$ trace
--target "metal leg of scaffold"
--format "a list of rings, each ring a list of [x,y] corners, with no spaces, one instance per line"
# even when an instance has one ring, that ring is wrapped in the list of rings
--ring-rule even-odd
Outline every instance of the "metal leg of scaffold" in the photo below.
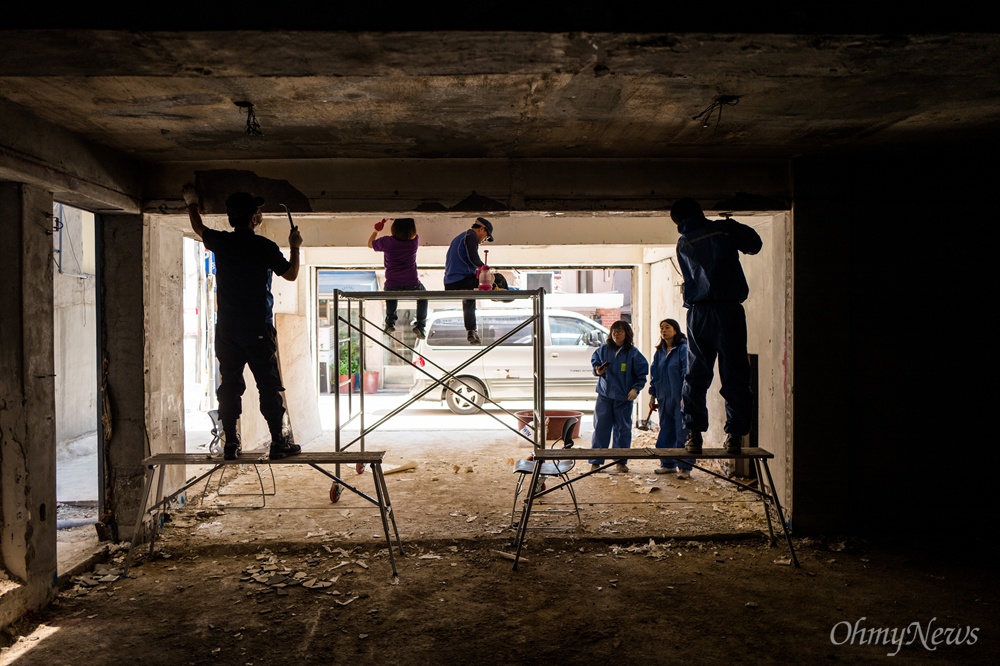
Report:
[[[540,478],[541,464],[536,462],[532,475],[528,491],[527,491],[520,523],[518,527],[513,570],[517,570],[520,554],[526,534],[531,511],[539,478]]]
[[[147,464],[147,469],[145,474],[144,489],[140,503],[137,517],[134,528],[132,541],[127,556],[124,570],[123,577],[127,579],[132,562],[134,553],[138,540],[141,529],[143,517],[146,512],[146,506],[153,479],[154,466]]]
[[[391,505],[388,499],[388,494],[380,464],[372,462],[371,466],[376,494],[380,511],[380,515],[382,523],[392,570],[393,576],[398,578],[398,576],[389,529],[390,519],[395,533],[397,545],[402,556],[403,552]]]
[[[776,539],[770,513],[771,509],[767,488],[763,480],[764,479],[759,459],[755,458],[752,460],[759,485],[762,491],[760,495],[765,511],[765,516],[770,537],[770,544],[772,547],[776,545]]]
[[[156,501],[154,505],[156,509],[153,520],[150,541],[149,559],[153,558],[156,537],[157,537],[160,525],[160,518],[162,510],[162,505],[160,500],[163,496],[163,487],[166,468],[166,465],[160,465],[157,480]]]
[[[796,568],[800,568],[794,549],[790,535],[788,526],[784,518],[783,513],[777,493],[766,459],[762,459],[761,462],[767,478],[767,482],[770,488],[771,498],[778,516],[778,519],[784,532],[786,540],[793,564]]]

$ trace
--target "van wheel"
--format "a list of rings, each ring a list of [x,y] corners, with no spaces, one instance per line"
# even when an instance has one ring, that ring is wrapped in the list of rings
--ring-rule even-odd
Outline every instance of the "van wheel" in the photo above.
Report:
[[[485,388],[481,382],[475,379],[466,377],[452,382],[451,386],[455,391],[446,391],[446,404],[453,413],[464,415],[473,414],[480,411],[478,407],[484,403]]]

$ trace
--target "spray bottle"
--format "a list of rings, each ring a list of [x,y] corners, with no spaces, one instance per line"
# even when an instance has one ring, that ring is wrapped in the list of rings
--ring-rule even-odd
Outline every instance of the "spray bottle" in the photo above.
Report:
[[[479,282],[478,290],[493,290],[494,282],[493,272],[489,267],[487,262],[488,258],[488,250],[484,250],[484,264],[477,269],[477,278]]]

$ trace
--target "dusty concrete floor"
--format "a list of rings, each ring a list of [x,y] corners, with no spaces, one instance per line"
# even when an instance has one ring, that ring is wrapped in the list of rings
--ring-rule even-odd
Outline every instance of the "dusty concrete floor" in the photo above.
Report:
[[[598,475],[576,484],[584,526],[565,514],[540,515],[531,529],[519,569],[512,571],[510,518],[514,489],[513,461],[527,452],[510,433],[456,428],[452,415],[438,412],[423,431],[412,423],[368,437],[367,450],[386,450],[386,469],[413,462],[415,469],[386,476],[405,554],[396,558],[399,578],[393,578],[377,512],[348,492],[331,504],[328,477],[299,466],[274,467],[276,492],[263,510],[236,508],[257,501],[258,480],[250,466],[219,490],[214,484],[202,501],[193,487],[185,510],[170,512],[153,560],[139,559],[127,579],[119,578],[125,550],[115,549],[95,573],[75,576],[49,610],[27,619],[3,640],[0,661],[17,665],[107,663],[111,654],[145,664],[424,663],[519,664],[637,662],[866,663],[889,658],[907,663],[996,663],[1000,650],[997,582],[991,571],[994,548],[966,548],[939,533],[876,542],[845,534],[794,540],[801,568],[790,566],[784,541],[769,547],[763,513],[749,495],[697,471],[689,481],[653,474],[653,463],[633,463],[630,475]],[[343,468],[344,479],[371,493],[371,474]],[[882,641],[893,628],[903,639],[901,647]],[[333,448],[330,433],[308,449]],[[847,638],[847,626],[864,631]]]
[[[391,491],[399,513],[414,512],[429,519],[442,514],[444,522],[423,521],[415,536],[468,536],[476,533],[495,534],[510,520],[515,480],[511,470],[515,460],[527,454],[526,444],[488,415],[455,416],[444,407],[425,403],[409,408],[365,439],[367,450],[385,449],[387,467],[417,460],[421,472],[435,472],[418,484],[416,474],[403,474],[393,479],[400,487]],[[719,504],[719,493],[731,490],[727,484],[713,482],[709,487],[677,481],[675,477],[652,475],[652,463],[636,463],[632,468],[649,474],[624,477],[600,474],[603,483],[590,487],[597,479],[577,485],[584,516],[590,511],[596,519],[607,516],[607,521],[589,521],[608,535],[633,536],[647,519],[630,515],[638,504],[660,507],[664,516],[676,516],[662,526],[671,534],[741,534],[765,525],[741,525],[739,520],[716,524],[705,516],[721,520],[724,514],[738,515],[744,520],[763,515],[754,507],[747,511],[740,496]],[[96,518],[96,437],[79,441],[61,458],[57,476],[60,520],[80,521]],[[94,528],[83,526],[59,531],[59,575],[74,572],[99,545]],[[210,422],[203,412],[188,412],[187,452],[207,453]],[[332,396],[319,398],[324,435],[307,445],[307,450],[334,450]],[[392,410],[406,397],[402,392],[386,392],[366,397],[368,424]],[[579,441],[588,443],[591,433],[592,401],[556,401],[551,408],[583,411]],[[304,482],[310,484],[312,494],[293,498],[294,506],[302,508],[311,498],[326,502],[330,482],[317,473],[305,473]],[[634,430],[635,446],[651,446],[656,434]],[[349,445],[358,435],[357,420],[344,429],[342,445]],[[255,503],[221,496],[213,504],[220,507]],[[587,507],[588,493],[606,487],[614,493],[609,498],[599,494],[588,499],[595,505]],[[531,407],[529,402],[503,403],[509,411]],[[252,475],[240,480],[251,490],[256,478]],[[444,483],[457,467],[463,471],[451,483]],[[465,524],[455,518],[474,514],[478,518]],[[210,467],[188,469],[189,479]],[[295,468],[279,468],[278,474],[299,474]],[[612,502],[624,503],[623,511],[611,511]],[[188,493],[195,500],[204,486],[198,486]],[[569,496],[563,493],[550,501],[569,502]],[[470,488],[476,492],[469,500],[463,499]],[[400,530],[408,530],[405,519],[400,521]],[[676,491],[697,490],[695,496]],[[483,493],[484,486],[492,487],[492,492]],[[476,503],[486,504],[474,512]],[[465,500],[471,507],[459,506]],[[357,409],[357,395],[352,406]]]

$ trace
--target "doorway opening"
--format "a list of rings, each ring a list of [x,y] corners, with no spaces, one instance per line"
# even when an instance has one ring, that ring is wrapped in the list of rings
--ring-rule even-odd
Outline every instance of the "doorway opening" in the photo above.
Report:
[[[95,219],[92,213],[56,202],[53,207],[55,229],[53,235],[53,321],[55,384],[57,539],[57,554],[60,573],[90,555],[99,543],[95,526],[101,509],[102,492],[101,457],[98,444],[97,333],[94,226]]]
[[[217,408],[216,393],[218,382],[217,362],[214,355],[215,293],[215,272],[214,255],[198,240],[185,237],[182,242],[183,262],[183,348],[184,382],[185,450],[190,453],[202,453],[209,452],[214,439],[211,412]]]

